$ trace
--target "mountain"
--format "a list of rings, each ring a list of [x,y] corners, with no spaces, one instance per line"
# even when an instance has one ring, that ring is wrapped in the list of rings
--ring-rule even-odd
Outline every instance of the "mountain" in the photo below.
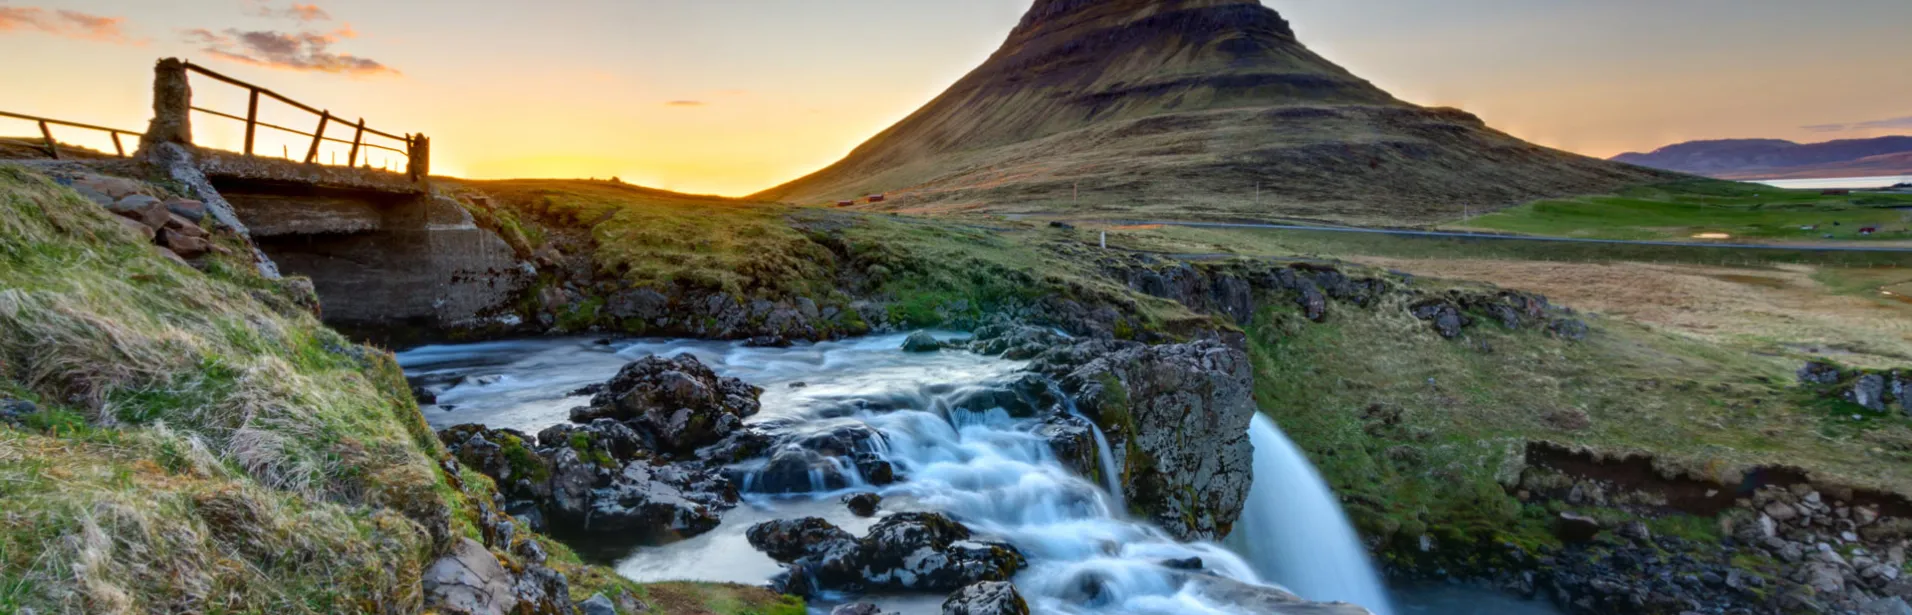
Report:
[[[1305,48],[1280,14],[1251,0],[1038,0],[996,53],[934,100],[822,171],[753,196],[759,199],[813,204],[886,191],[881,208],[922,212],[978,211],[1114,217],[1311,218],[1384,223],[1419,222],[1453,216],[1466,204],[1477,209],[1557,195],[1608,191],[1622,186],[1670,178],[1670,174],[1600,161],[1529,144],[1489,128],[1475,116],[1456,109],[1419,107],[1402,101]]]
[[[1661,169],[1732,179],[1843,177],[1912,174],[1912,136],[1889,136],[1880,138],[1840,140],[1808,144],[1772,139],[1747,139],[1691,141],[1667,146],[1649,153],[1625,153],[1611,159],[1615,161]]]

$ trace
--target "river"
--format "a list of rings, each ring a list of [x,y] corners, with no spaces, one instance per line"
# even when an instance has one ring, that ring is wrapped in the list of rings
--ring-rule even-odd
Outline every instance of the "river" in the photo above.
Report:
[[[1453,606],[1486,603],[1452,598],[1457,589],[1415,590],[1394,597],[1405,606],[1396,612],[1326,486],[1270,420],[1258,419],[1252,431],[1258,480],[1229,549],[1217,544],[1178,542],[1159,529],[1122,514],[1118,493],[1070,473],[1034,432],[1034,420],[1013,418],[999,409],[969,412],[952,403],[982,388],[1001,387],[1025,373],[1026,363],[962,352],[903,353],[899,334],[779,348],[750,348],[738,343],[682,340],[633,340],[602,342],[576,338],[550,338],[417,348],[398,355],[409,376],[425,381],[453,382],[424,413],[434,429],[472,422],[532,433],[567,420],[569,410],[589,400],[568,393],[611,378],[625,363],[647,355],[692,354],[721,374],[763,387],[762,410],[750,423],[784,436],[850,428],[881,432],[881,454],[909,480],[881,487],[864,486],[853,468],[846,468],[847,485],[813,477],[808,493],[776,495],[750,492],[714,531],[675,543],[642,547],[614,559],[618,573],[638,581],[691,580],[761,584],[780,571],[779,564],[749,546],[743,532],[758,521],[816,515],[860,536],[875,520],[855,517],[837,500],[846,492],[873,491],[884,495],[883,509],[941,511],[961,519],[980,534],[1015,544],[1031,562],[1014,580],[1035,611],[1046,613],[1234,613],[1184,588],[1160,561],[1200,557],[1208,571],[1249,583],[1283,585],[1310,599],[1354,601],[1382,615],[1409,613],[1464,615],[1481,611]],[[937,612],[943,596],[870,596],[861,598],[907,614]]]

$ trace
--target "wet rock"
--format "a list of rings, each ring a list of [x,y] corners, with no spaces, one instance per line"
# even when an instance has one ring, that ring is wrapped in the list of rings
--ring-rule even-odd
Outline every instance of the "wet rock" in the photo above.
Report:
[[[787,563],[810,558],[816,558],[854,548],[856,540],[852,535],[821,518],[810,517],[792,520],[777,520],[760,523],[747,530],[746,537],[751,546],[778,561]]]
[[[616,533],[643,539],[662,539],[690,537],[709,531],[719,525],[721,513],[735,506],[737,497],[729,482],[712,471],[687,464],[652,464],[638,462],[626,464],[611,480],[609,485],[593,491],[589,507],[579,519],[573,510],[573,517],[586,531]]]
[[[906,352],[917,353],[933,352],[943,349],[943,344],[926,331],[916,331],[908,336],[903,343],[902,349]]]
[[[427,602],[448,615],[509,615],[520,605],[514,592],[512,577],[495,556],[474,540],[466,538],[456,542],[450,553],[436,561],[424,571],[422,580]]]
[[[843,501],[852,513],[862,517],[870,517],[875,515],[883,498],[879,494],[865,492],[844,496]]]
[[[626,425],[610,419],[596,419],[587,424],[557,424],[538,433],[537,440],[541,447],[553,447],[566,446],[578,451],[580,455],[602,461],[626,462],[648,457],[642,436]]]
[[[875,454],[884,435],[866,424],[855,422],[847,422],[814,432],[787,436],[775,446],[770,458],[757,469],[749,472],[748,490],[752,492],[786,494],[841,490],[856,485],[859,478],[870,484],[887,484],[893,480],[893,469]]]
[[[824,520],[815,518],[761,523],[746,532],[752,546],[789,566],[789,576],[782,589],[793,592],[839,591],[856,593],[874,591],[952,591],[975,582],[1007,580],[1026,563],[1019,551],[1006,544],[973,540],[969,529],[938,513],[899,513],[879,521],[863,539],[850,539],[847,533]]]
[[[1204,570],[1205,566],[1204,561],[1199,557],[1187,557],[1189,558],[1165,560],[1159,563],[1164,567],[1175,570],[1194,571]]]
[[[668,359],[650,356],[625,366],[592,400],[591,406],[574,412],[571,420],[582,423],[601,418],[611,418],[625,423],[642,434],[655,451],[672,455],[688,455],[697,448],[717,442],[742,427],[743,419],[758,413],[760,389],[735,378],[721,378],[695,357],[687,354]]]
[[[755,348],[787,348],[793,345],[790,340],[782,336],[777,336],[765,335],[752,337],[745,341],[745,346]]]
[[[852,604],[840,605],[831,610],[830,615],[895,615],[894,613],[883,611],[876,605],[869,603],[854,603]]]
[[[1554,532],[1557,537],[1566,542],[1574,543],[1591,541],[1601,530],[1601,524],[1593,518],[1569,512],[1561,512],[1554,522]]]
[[[1049,417],[1036,429],[1036,435],[1048,442],[1053,452],[1061,463],[1077,475],[1087,477],[1097,484],[1102,484],[1100,451],[1093,434],[1093,424],[1079,416],[1063,414]]]
[[[948,597],[942,606],[942,615],[1028,615],[1030,610],[1025,600],[1010,582],[992,581],[973,584],[965,587]]]
[[[1359,606],[1346,603],[1313,603],[1285,591],[1270,587],[1246,584],[1223,577],[1203,574],[1189,574],[1186,579],[1187,587],[1211,603],[1227,605],[1242,612],[1272,615],[1370,615],[1369,611]]]
[[[1213,540],[1227,535],[1240,513],[1252,476],[1252,446],[1247,439],[1248,424],[1257,409],[1251,395],[1251,371],[1245,352],[1213,339],[1182,344],[1127,348],[1086,363],[1063,379],[1063,390],[1076,392],[1078,409],[1103,429],[1113,451],[1128,451],[1116,460],[1130,504],[1170,534],[1182,540]]]

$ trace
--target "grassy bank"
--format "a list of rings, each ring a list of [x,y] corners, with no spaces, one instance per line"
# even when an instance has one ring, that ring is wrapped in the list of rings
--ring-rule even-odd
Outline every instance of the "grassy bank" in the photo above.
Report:
[[[470,471],[455,478],[438,469],[444,454],[413,401],[390,354],[356,345],[317,323],[290,286],[258,277],[245,262],[210,262],[202,272],[165,259],[109,213],[43,177],[0,164],[0,399],[12,420],[0,423],[0,612],[81,613],[297,613],[416,612],[422,608],[421,573],[455,538],[480,538],[478,504],[491,501],[491,485]],[[770,613],[789,605],[761,590],[712,585],[698,591],[731,596],[721,609],[688,607],[676,613]],[[613,588],[648,591],[560,556],[555,566],[578,582],[574,592]]]
[[[1726,235],[1735,239],[1793,242],[1912,240],[1912,232],[1907,231],[1912,215],[1912,195],[1884,194],[1825,195],[1819,191],[1778,189],[1762,185],[1705,180],[1633,188],[1614,195],[1544,200],[1452,223],[1444,228],[1496,231],[1535,235],[1613,239],[1687,239],[1704,234]],[[1861,228],[1878,227],[1878,234],[1860,235]]]
[[[1248,331],[1259,405],[1303,447],[1349,506],[1349,512],[1366,533],[1412,551],[1423,535],[1448,545],[1553,543],[1549,528],[1552,510],[1520,502],[1505,488],[1517,481],[1525,441],[1544,440],[1655,455],[1662,464],[1733,482],[1738,470],[1773,463],[1809,468],[1825,480],[1912,494],[1912,421],[1897,413],[1872,413],[1846,403],[1819,399],[1790,387],[1794,363],[1666,335],[1626,322],[1595,320],[1595,333],[1585,342],[1570,343],[1529,331],[1507,331],[1485,322],[1458,341],[1440,340],[1398,305],[1385,304],[1370,310],[1341,309],[1327,324],[1310,324],[1286,306],[1261,310]],[[1676,515],[1653,520],[1657,529],[1691,534],[1706,526]]]
[[[677,194],[610,182],[567,180],[458,182],[457,193],[473,214],[495,226],[528,255],[568,255],[574,264],[542,284],[569,284],[595,294],[644,287],[671,297],[698,297],[717,292],[741,301],[810,299],[820,306],[843,310],[858,299],[882,302],[892,323],[918,327],[978,316],[998,307],[1063,296],[1089,305],[1117,303],[1137,319],[1137,328],[1165,328],[1195,317],[1179,306],[1139,296],[1098,274],[1082,233],[1035,223],[918,218]],[[572,330],[594,326],[607,330],[643,333],[642,323],[627,323],[598,314],[599,296],[560,320]],[[861,321],[840,323],[844,333],[860,332]]]

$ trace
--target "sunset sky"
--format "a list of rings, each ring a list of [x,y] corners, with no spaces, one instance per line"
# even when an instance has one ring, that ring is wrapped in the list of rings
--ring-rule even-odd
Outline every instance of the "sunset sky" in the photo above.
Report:
[[[733,195],[752,193],[820,168],[937,94],[996,49],[1031,0],[347,0],[0,0],[0,110],[141,130],[149,116],[151,66],[160,57],[181,56],[390,132],[421,132],[434,137],[434,172],[467,177],[611,177],[672,190]],[[1316,51],[1408,101],[1468,108],[1502,130],[1540,143],[1600,157],[1697,138],[1772,137],[1811,141],[1912,133],[1911,2],[1904,0],[1582,0],[1268,0]],[[243,115],[243,93],[197,82],[197,104]],[[197,116],[202,145],[229,145],[238,141],[238,123]],[[267,117],[309,128],[310,118],[267,107]],[[30,123],[0,119],[0,134],[33,134]],[[289,151],[295,142],[261,138],[263,151]],[[86,141],[81,133],[55,133],[62,140]]]

